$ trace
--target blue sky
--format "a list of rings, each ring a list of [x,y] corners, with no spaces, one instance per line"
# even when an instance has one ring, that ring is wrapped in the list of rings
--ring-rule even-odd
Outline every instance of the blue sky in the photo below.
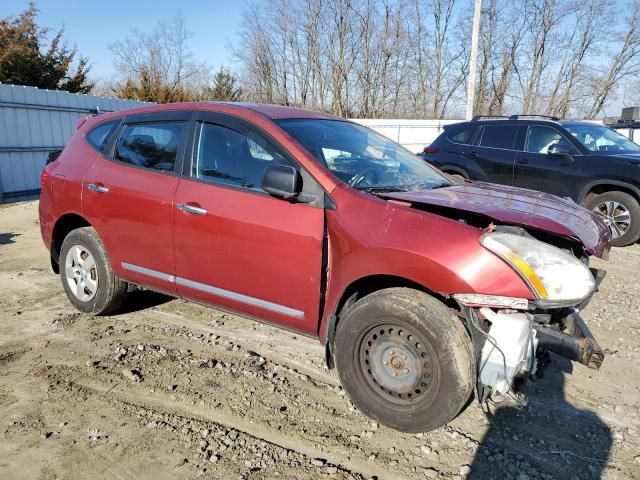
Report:
[[[159,21],[169,20],[180,12],[186,19],[187,25],[193,36],[189,40],[189,47],[197,60],[204,61],[216,69],[222,65],[233,67],[228,46],[234,42],[241,20],[242,13],[247,6],[248,0],[185,0],[181,1],[171,0],[40,0],[35,3],[40,11],[38,22],[42,26],[46,26],[56,31],[60,28],[65,27],[65,37],[71,45],[77,44],[80,54],[89,58],[92,65],[91,77],[109,78],[113,73],[113,60],[108,45],[123,38],[135,29],[142,31],[151,31]],[[0,18],[17,15],[28,6],[29,1],[7,0],[0,0]]]

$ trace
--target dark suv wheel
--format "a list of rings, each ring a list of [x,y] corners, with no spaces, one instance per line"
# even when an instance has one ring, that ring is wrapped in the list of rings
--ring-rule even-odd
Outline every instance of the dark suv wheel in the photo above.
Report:
[[[60,256],[60,274],[65,292],[73,305],[80,311],[96,315],[107,314],[116,310],[123,304],[127,290],[127,284],[115,276],[108,260],[106,252],[102,242],[93,228],[85,227],[74,230],[67,235],[62,244]]]
[[[612,239],[612,245],[617,246],[625,246],[635,243],[640,237],[640,205],[634,197],[624,192],[618,191],[610,191],[600,194],[590,196],[586,202],[586,207],[607,217],[612,227],[613,238]]]
[[[360,410],[384,424],[406,432],[424,432],[440,427],[455,417],[469,400],[475,381],[475,367],[470,338],[462,322],[452,314],[446,306],[426,293],[405,288],[392,288],[379,291],[364,297],[350,307],[338,324],[335,343],[336,364],[342,384],[354,403]]]

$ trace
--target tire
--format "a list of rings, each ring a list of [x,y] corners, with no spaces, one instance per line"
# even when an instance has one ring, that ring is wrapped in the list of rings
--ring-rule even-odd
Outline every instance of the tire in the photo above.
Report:
[[[625,246],[630,245],[636,242],[640,239],[640,205],[635,197],[624,192],[620,191],[610,191],[596,195],[589,195],[585,202],[585,207],[589,209],[600,213],[608,217],[613,224],[613,237],[611,242],[613,246]],[[625,219],[628,219],[628,225],[626,224]]]
[[[82,312],[97,315],[105,315],[114,311],[121,307],[124,302],[128,285],[116,277],[109,262],[103,243],[93,228],[89,227],[83,227],[70,232],[64,240],[62,244],[60,256],[60,275],[63,286],[68,298],[75,307]]]
[[[406,288],[391,288],[378,291],[361,299],[351,306],[338,324],[335,339],[335,353],[336,365],[341,382],[353,402],[360,410],[380,423],[405,432],[426,432],[445,425],[457,415],[470,399],[476,379],[476,371],[471,340],[462,322],[452,314],[446,306],[426,293]]]
[[[455,181],[460,183],[464,183],[466,180],[466,176],[465,178],[462,174],[456,173],[445,172],[446,174],[447,175]]]

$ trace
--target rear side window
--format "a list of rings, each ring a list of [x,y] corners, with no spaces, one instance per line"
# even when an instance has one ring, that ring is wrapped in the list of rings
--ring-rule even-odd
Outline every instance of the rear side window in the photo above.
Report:
[[[162,122],[160,123],[150,123],[127,125],[123,130],[117,142],[113,159],[126,163],[146,168],[172,173],[175,169],[176,157],[184,122]]]
[[[472,141],[477,130],[477,126],[470,126],[464,128],[460,130],[456,130],[449,133],[448,138],[451,142],[462,144],[470,144]]]
[[[111,135],[119,124],[121,120],[116,120],[102,123],[93,128],[86,136],[88,143],[94,148],[99,151],[102,151],[110,139]]]
[[[483,128],[479,145],[485,147],[513,150],[518,130],[518,125],[485,125]]]

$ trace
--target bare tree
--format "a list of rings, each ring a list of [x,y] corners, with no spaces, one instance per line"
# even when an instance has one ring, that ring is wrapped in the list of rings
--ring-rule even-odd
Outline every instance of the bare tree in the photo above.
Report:
[[[118,77],[113,88],[115,93],[126,98],[136,98],[142,100],[160,102],[172,102],[190,99],[193,92],[198,91],[208,82],[210,72],[206,65],[197,63],[187,48],[187,43],[190,33],[186,27],[185,19],[181,16],[176,16],[169,22],[160,22],[152,32],[146,33],[137,31],[123,40],[115,42],[110,48],[115,58],[115,65]]]
[[[595,79],[593,86],[593,101],[587,114],[587,118],[593,119],[601,113],[615,89],[619,85],[620,81],[628,77],[635,78],[640,74],[640,0],[636,0],[632,6],[632,15],[628,17],[627,21],[624,26],[624,30],[622,34],[622,45],[618,53],[614,55],[604,76]]]

